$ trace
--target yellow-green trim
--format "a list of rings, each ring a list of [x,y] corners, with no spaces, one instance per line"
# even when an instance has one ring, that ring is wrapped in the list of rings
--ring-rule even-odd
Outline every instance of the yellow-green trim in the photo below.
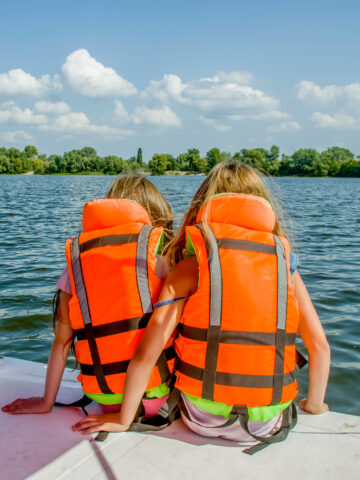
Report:
[[[184,257],[185,259],[191,257],[196,256],[198,264],[199,269],[198,267],[199,272],[198,277],[198,288],[200,285],[200,264],[197,252],[194,246],[191,236],[189,232],[186,227],[186,234],[187,232],[186,239],[185,253]]]
[[[103,405],[109,405],[122,404],[123,398],[123,394],[93,394],[84,392],[87,397],[96,402]],[[150,389],[145,392],[147,398],[160,398],[168,394],[170,390],[166,383],[164,383],[156,387]]]
[[[276,416],[284,410],[290,405],[291,401],[286,403],[282,403],[266,406],[252,407],[248,407],[248,413],[250,421],[255,421],[264,422],[270,420]],[[185,395],[190,401],[199,408],[214,415],[220,415],[229,418],[231,411],[233,407],[224,403],[216,402],[211,400],[200,398],[186,394]]]
[[[155,248],[155,250],[154,254],[157,255],[155,254],[161,255],[163,249],[164,241],[164,231],[165,230],[161,229],[161,233],[159,237],[159,239]]]

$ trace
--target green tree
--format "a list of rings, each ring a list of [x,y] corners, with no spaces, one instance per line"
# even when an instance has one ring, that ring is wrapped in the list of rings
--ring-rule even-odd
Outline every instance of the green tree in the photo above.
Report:
[[[233,157],[249,165],[258,169],[263,169],[264,163],[264,156],[268,152],[263,149],[259,148],[253,149],[241,149],[240,152],[236,152]]]
[[[179,154],[176,161],[177,163],[177,169],[175,170],[184,171],[188,171],[189,169],[189,161],[188,157],[186,153],[183,153]]]
[[[219,148],[213,147],[215,148],[210,149],[206,154],[207,163],[208,171],[210,171],[217,163],[221,162],[221,154]]]
[[[124,165],[124,160],[114,155],[111,155],[104,158],[104,165],[103,169],[104,173],[108,174],[113,175],[119,174],[125,170]]]
[[[28,159],[37,157],[38,155],[38,151],[36,147],[31,145],[27,145],[26,147],[25,145],[24,152],[25,154]]]
[[[270,147],[270,151],[265,154],[265,159],[264,168],[267,173],[271,175],[277,175],[279,170],[280,165],[280,161],[279,156],[280,150],[278,146],[274,145]]]
[[[207,158],[200,158],[200,157],[196,160],[195,161],[194,165],[195,167],[195,171],[201,173],[206,173],[208,170],[208,162]]]
[[[357,160],[353,159],[349,159],[349,160],[343,163],[342,164],[340,170],[337,175],[337,176],[346,177],[360,177],[360,162]]]
[[[11,169],[9,160],[6,155],[0,154],[0,174],[3,174],[10,173]]]
[[[149,162],[149,169],[152,175],[163,175],[166,170],[167,170],[168,160],[166,154],[159,154],[155,153],[152,157],[152,158]]]
[[[26,163],[27,159],[25,152],[22,152],[16,148],[11,147],[7,151],[7,156],[9,160],[10,166],[10,173],[23,173],[27,170],[24,169],[24,160]]]
[[[278,171],[280,176],[281,175],[286,176],[295,174],[295,163],[290,155],[282,154],[280,165]]]
[[[296,151],[292,154],[292,159],[294,160],[295,168],[295,174],[303,176],[310,176],[314,174],[314,169],[315,165],[319,160],[319,153],[314,149],[300,149]]]
[[[136,161],[139,166],[142,167],[143,167],[143,161],[142,148],[138,148]]]
[[[234,158],[233,156],[230,152],[222,151],[221,154],[221,161],[229,161],[233,159]]]
[[[32,160],[32,170],[33,170],[35,174],[44,174],[45,172],[45,161],[39,158],[36,158]]]
[[[197,166],[200,160],[200,152],[198,149],[194,148],[190,149],[188,149],[187,154],[187,158],[190,172],[191,171],[198,171],[197,168]]]
[[[335,146],[321,152],[320,156],[320,160],[324,170],[328,176],[336,176],[340,171],[343,165],[354,160],[354,154],[349,150],[345,148]]]
[[[166,170],[169,171],[176,171],[178,166],[177,161],[176,157],[175,159],[171,154],[163,154],[166,156],[167,166]]]
[[[97,156],[97,150],[92,147],[86,146],[84,147],[78,151],[74,150],[74,152],[78,152],[82,155],[81,156],[88,158]]]

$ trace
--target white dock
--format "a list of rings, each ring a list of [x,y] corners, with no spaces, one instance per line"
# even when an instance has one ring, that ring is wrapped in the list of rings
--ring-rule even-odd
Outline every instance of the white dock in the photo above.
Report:
[[[285,442],[273,445],[252,456],[241,453],[241,448],[230,442],[210,439],[193,434],[179,420],[161,433],[151,434],[129,433],[111,434],[104,443],[96,443],[91,438],[72,431],[70,426],[83,417],[82,410],[74,408],[54,408],[51,413],[42,415],[10,415],[0,411],[0,446],[0,479],[5,480],[16,480],[28,478],[32,480],[79,479],[93,480],[138,479],[236,479],[243,478],[247,480],[339,479],[344,480],[360,479],[360,417],[331,412],[318,416],[307,415],[300,410],[298,423]],[[42,395],[46,365],[17,359],[0,357],[0,407],[17,398]],[[82,395],[75,373],[67,370],[64,375],[58,401],[69,402],[79,399]],[[90,406],[88,411],[100,413],[95,406]]]

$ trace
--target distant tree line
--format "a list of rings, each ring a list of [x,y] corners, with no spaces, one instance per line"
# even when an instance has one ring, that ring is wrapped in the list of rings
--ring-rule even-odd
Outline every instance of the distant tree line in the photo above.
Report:
[[[214,165],[226,159],[235,159],[255,167],[261,171],[273,176],[360,177],[360,156],[356,157],[350,150],[340,147],[332,147],[320,152],[314,149],[300,149],[289,155],[280,156],[279,147],[274,145],[268,150],[263,148],[243,149],[233,154],[229,152],[223,152],[216,148],[210,149],[203,158],[198,149],[193,148],[184,153],[180,153],[177,157],[164,153],[154,153],[148,164],[143,161],[142,148],[138,149],[137,155],[126,160],[113,154],[101,158],[93,147],[87,147],[66,152],[62,155],[52,155],[40,154],[35,146],[27,145],[23,151],[12,147],[8,149],[0,147],[0,174],[18,174],[30,172],[37,174],[108,174],[113,175],[129,171],[149,172],[153,175],[163,175],[170,172],[188,174],[209,172]]]

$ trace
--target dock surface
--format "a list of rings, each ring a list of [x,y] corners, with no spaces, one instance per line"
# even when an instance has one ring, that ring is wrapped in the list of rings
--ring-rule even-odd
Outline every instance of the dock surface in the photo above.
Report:
[[[78,479],[95,480],[136,479],[236,479],[243,478],[247,480],[337,479],[346,480],[360,479],[360,417],[331,412],[316,416],[309,415],[299,410],[298,424],[283,443],[275,444],[252,456],[242,453],[242,448],[229,441],[211,439],[195,435],[179,420],[161,433],[144,434],[127,432],[119,434],[110,434],[104,443],[94,442],[92,438],[72,431],[70,426],[84,417],[81,409],[55,407],[51,413],[40,415],[21,415],[11,416],[0,411],[1,434],[0,439],[1,464],[0,479],[5,480],[21,480],[27,478],[33,480]],[[0,406],[18,398],[42,395],[47,365],[6,357],[0,357]],[[80,386],[76,379],[76,373],[66,369],[57,400],[69,403],[80,398],[82,394]],[[87,409],[92,413],[101,413],[97,405],[93,404]]]

